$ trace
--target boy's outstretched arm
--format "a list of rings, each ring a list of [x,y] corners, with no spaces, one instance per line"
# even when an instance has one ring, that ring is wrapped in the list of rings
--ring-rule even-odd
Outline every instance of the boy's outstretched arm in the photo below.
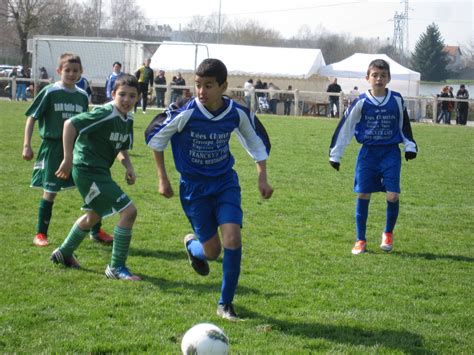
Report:
[[[31,140],[35,122],[33,117],[29,116],[31,117],[28,117],[26,122],[24,134],[24,138],[22,154],[23,159],[29,161],[33,159],[34,155],[34,153],[31,147]]]
[[[135,183],[136,179],[136,175],[127,150],[124,150],[120,151],[117,157],[124,167],[125,167],[126,171],[125,175],[125,179],[129,185],[133,185]]]
[[[155,151],[154,149],[153,153],[157,168],[158,179],[159,179],[158,185],[159,193],[167,198],[171,198],[174,194],[173,190],[169,181],[166,170],[164,159],[164,151]]]
[[[77,133],[76,129],[70,120],[66,120],[64,124],[63,133],[63,144],[64,158],[55,174],[58,178],[65,179],[69,178],[72,167],[73,161],[73,149],[75,140]]]
[[[258,176],[258,187],[262,197],[265,199],[269,199],[272,195],[273,194],[273,190],[272,186],[268,183],[267,179],[266,164],[266,160],[263,160],[256,163]]]

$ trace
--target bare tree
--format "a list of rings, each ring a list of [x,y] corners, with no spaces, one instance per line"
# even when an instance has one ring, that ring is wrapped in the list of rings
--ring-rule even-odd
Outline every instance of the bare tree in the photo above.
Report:
[[[4,23],[9,24],[12,31],[12,35],[14,35],[11,39],[19,48],[21,53],[22,59],[21,61],[23,66],[27,66],[29,61],[29,56],[27,50],[27,41],[30,35],[40,28],[42,19],[50,5],[50,1],[46,0],[6,0],[6,6],[2,7],[0,14],[0,17]]]
[[[136,4],[136,0],[114,0],[112,3],[111,15],[112,28],[119,38],[140,32],[145,31],[142,25],[144,18],[141,11],[140,7]]]
[[[246,22],[240,21],[235,21],[227,26],[225,31],[223,34],[223,42],[228,43],[248,45],[276,46],[281,45],[283,39],[279,31],[271,29],[267,29],[263,27],[257,22],[251,20]]]

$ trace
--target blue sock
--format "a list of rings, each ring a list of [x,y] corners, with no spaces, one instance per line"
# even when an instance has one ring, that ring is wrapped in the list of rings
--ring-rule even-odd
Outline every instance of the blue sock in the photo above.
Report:
[[[242,252],[241,246],[239,249],[228,249],[224,248],[223,267],[223,278],[221,292],[221,296],[219,300],[219,304],[227,304],[232,303],[236,290],[240,273],[240,269]]]
[[[395,227],[395,226],[399,212],[399,201],[393,202],[387,201],[386,219],[386,223],[385,232],[388,233],[392,233]]]
[[[187,248],[192,255],[197,258],[201,260],[207,260],[206,256],[205,256],[203,247],[201,243],[197,240],[193,239],[194,240],[190,240],[187,244]]]
[[[356,224],[356,239],[365,241],[366,239],[366,226],[368,215],[368,211],[370,200],[367,200],[358,198],[356,202],[356,210],[355,214]]]

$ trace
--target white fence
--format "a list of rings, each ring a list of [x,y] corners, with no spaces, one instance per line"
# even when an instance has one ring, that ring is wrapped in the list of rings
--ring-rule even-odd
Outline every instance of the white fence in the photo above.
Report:
[[[329,96],[339,95],[339,105],[340,103],[339,116],[342,118],[344,111],[347,107],[350,96],[343,93],[338,94],[334,93],[310,91],[303,91],[295,90],[291,91],[283,90],[274,90],[273,92],[279,94],[290,94],[293,99],[291,105],[291,114],[297,116],[328,116],[329,112]],[[431,119],[435,124],[439,115],[438,106],[441,101],[464,102],[469,102],[471,117],[474,106],[474,99],[463,100],[452,98],[442,98],[434,96],[404,97],[410,119],[416,121]],[[179,86],[168,84],[166,85],[155,85],[149,92],[149,105],[153,105],[155,96],[154,88],[166,88],[165,99],[165,105],[168,106],[171,100],[171,93],[173,89],[188,90],[193,92],[194,86]],[[10,89],[11,97],[15,97],[17,82],[32,82],[31,78],[8,78],[0,77],[0,87],[5,87],[7,82]],[[240,103],[245,105],[243,88],[228,88],[226,93],[235,100]],[[263,93],[268,94],[270,90],[259,90],[251,91],[251,107],[254,112],[260,112],[255,93]],[[280,99],[277,108],[277,114],[283,114],[283,100]],[[37,80],[36,83],[50,83],[50,80]]]

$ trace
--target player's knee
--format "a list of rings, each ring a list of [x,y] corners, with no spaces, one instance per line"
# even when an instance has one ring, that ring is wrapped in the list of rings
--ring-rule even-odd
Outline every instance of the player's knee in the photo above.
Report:
[[[137,211],[136,207],[132,204],[122,211],[121,216],[121,220],[127,224],[128,225],[132,225],[135,221],[137,217]]]
[[[358,193],[357,196],[359,199],[368,200],[371,198],[371,194],[369,193]]]
[[[219,256],[221,252],[222,246],[221,248],[221,243],[218,234],[217,234],[203,244],[204,252],[205,255],[208,260],[216,260]]]
[[[392,202],[397,202],[399,199],[399,194],[394,192],[387,192],[386,197],[387,201],[391,202],[394,203]]]

